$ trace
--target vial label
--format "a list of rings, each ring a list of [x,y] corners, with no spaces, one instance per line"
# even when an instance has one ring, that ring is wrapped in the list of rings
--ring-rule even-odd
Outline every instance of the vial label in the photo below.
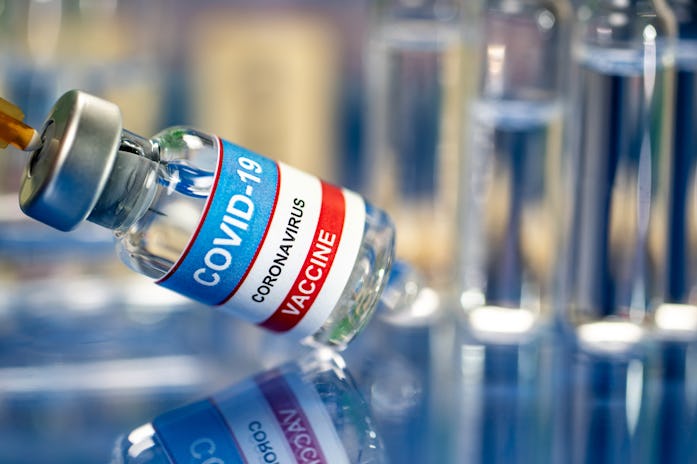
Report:
[[[221,140],[215,181],[197,229],[179,260],[158,283],[206,304],[219,305],[241,318],[278,332],[291,332],[299,338],[312,334],[321,326],[337,303],[349,278],[361,245],[365,220],[365,204],[358,194],[338,188],[282,163],[275,162],[229,142]]]
[[[153,427],[173,463],[208,462],[243,463],[251,462],[282,463],[349,464],[348,457],[329,415],[317,392],[303,383],[297,372],[293,371],[282,373],[278,370],[271,370],[202,401],[165,413],[153,421]]]

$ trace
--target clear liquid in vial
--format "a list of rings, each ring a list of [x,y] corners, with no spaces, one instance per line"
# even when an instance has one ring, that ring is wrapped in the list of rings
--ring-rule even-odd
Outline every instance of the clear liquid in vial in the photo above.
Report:
[[[578,183],[574,208],[575,215],[571,241],[571,296],[576,320],[609,316],[629,317],[643,314],[650,300],[661,295],[665,271],[662,267],[664,260],[667,214],[665,177],[669,162],[672,71],[662,66],[660,56],[654,68],[645,62],[642,54],[627,51],[590,50],[580,65],[578,120],[572,122],[579,132],[575,141],[578,145],[576,178]]]
[[[695,327],[683,322],[697,314],[697,307],[694,303],[695,282],[697,282],[697,248],[692,237],[697,236],[697,222],[693,220],[695,205],[694,195],[697,178],[697,133],[694,129],[694,122],[697,117],[697,40],[688,37],[692,35],[689,29],[685,33],[686,37],[680,37],[676,44],[676,65],[674,123],[672,130],[672,164],[670,176],[668,232],[665,297],[656,309],[654,320],[664,336],[694,339]]]
[[[117,231],[119,253],[124,261],[137,271],[155,279],[160,279],[173,268],[195,234],[214,183],[214,175],[218,159],[218,142],[214,137],[186,128],[173,128],[164,131],[153,139],[158,146],[161,160],[157,168],[150,171],[143,167],[153,179],[144,179],[144,183],[157,182],[157,188],[150,189],[153,196],[152,201],[139,201],[149,209],[142,214],[136,211],[133,215],[140,218],[126,229]],[[357,256],[347,281],[327,319],[312,337],[315,342],[343,348],[370,318],[388,276],[393,253],[393,229],[391,221],[384,212],[365,202],[365,220]],[[229,302],[221,307],[250,322],[259,324],[258,316],[241,311]],[[127,160],[128,156],[122,152],[118,162],[122,159]]]
[[[469,240],[463,244],[463,266],[464,288],[480,295],[471,303],[503,308],[539,311],[553,267],[557,228],[554,218],[559,196],[559,173],[562,150],[562,102],[554,100],[536,102],[509,100],[480,100],[473,103],[470,113],[472,129],[468,147],[470,151],[467,173],[468,188],[464,227]]]
[[[667,280],[667,301],[674,303],[688,303],[696,281],[697,271],[694,258],[697,251],[690,238],[695,236],[697,224],[689,219],[692,215],[694,203],[691,199],[697,170],[697,133],[694,129],[694,122],[697,118],[697,40],[680,39],[677,46],[676,61],[676,77],[675,120],[673,136],[673,152],[671,212],[671,220],[670,224],[671,236]]]
[[[165,275],[180,257],[197,227],[213,184],[217,160],[217,146],[213,138],[199,134],[195,135],[200,140],[195,148],[191,149],[176,140],[193,139],[195,134],[187,134],[183,131],[173,131],[157,138],[161,146],[162,161],[157,172],[157,178],[150,181],[159,183],[159,187],[155,192],[156,197],[143,217],[127,230],[119,232],[118,248],[121,256],[131,267],[149,277],[158,279]]]

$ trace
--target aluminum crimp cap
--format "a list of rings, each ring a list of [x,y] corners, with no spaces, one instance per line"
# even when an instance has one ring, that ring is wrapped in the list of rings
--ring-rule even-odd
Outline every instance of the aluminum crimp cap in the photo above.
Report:
[[[103,191],[111,172],[120,142],[122,129],[121,113],[117,105],[80,91],[73,90],[66,93],[58,99],[45,122],[42,137],[42,147],[31,154],[25,169],[19,193],[19,201],[21,208],[28,216],[62,231],[72,230],[88,217]]]

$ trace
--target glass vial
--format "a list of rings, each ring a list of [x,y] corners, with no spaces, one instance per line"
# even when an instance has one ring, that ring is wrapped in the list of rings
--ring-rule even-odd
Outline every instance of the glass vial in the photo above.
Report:
[[[328,350],[322,350],[305,357],[296,363],[290,363],[260,374],[205,399],[162,414],[150,423],[139,427],[118,441],[111,464],[172,464],[242,462],[344,464],[377,464],[386,462],[381,442],[372,425],[367,406],[357,390],[340,357]]]
[[[182,127],[168,128],[149,140],[122,129],[118,106],[83,92],[70,91],[58,100],[43,129],[43,146],[30,156],[20,191],[20,205],[27,215],[61,230],[69,230],[86,220],[114,230],[119,254],[127,265],[166,287],[209,305],[216,305],[262,327],[300,339],[311,336],[313,341],[341,348],[364,326],[374,309],[386,280],[393,254],[393,228],[386,214],[365,202],[360,196],[209,134]]]
[[[569,37],[571,24],[571,6],[564,0],[488,0],[482,4],[479,20],[480,35],[479,70],[476,96],[466,108],[468,121],[464,166],[462,172],[461,225],[459,267],[460,301],[466,321],[472,330],[498,339],[527,333],[550,319],[552,286],[559,246],[562,187],[560,180],[563,159],[564,119],[566,108],[566,75]]]
[[[578,8],[573,49],[576,93],[571,118],[575,131],[572,150],[573,175],[575,186],[569,235],[567,316],[573,326],[578,328],[581,341],[607,349],[638,341],[642,336],[642,327],[665,296],[669,231],[671,152],[674,99],[674,50],[675,24],[673,15],[663,0],[637,0],[622,2],[605,0],[586,2]]]
[[[697,176],[697,133],[694,129],[694,122],[697,117],[697,3],[685,0],[669,0],[668,4],[674,13],[677,25],[677,39],[675,45],[675,100],[670,181],[669,186],[670,209],[669,214],[669,241],[666,253],[667,267],[665,301],[656,308],[654,320],[659,331],[670,338],[688,338],[693,340],[697,338],[697,244],[694,239],[697,235],[697,221],[694,214]]]
[[[452,275],[456,228],[455,215],[461,140],[461,101],[472,89],[473,73],[463,73],[463,60],[472,57],[474,48],[464,37],[465,0],[373,0],[371,4],[369,23],[370,35],[366,50],[368,87],[367,114],[368,154],[370,159],[367,190],[391,215],[399,232],[397,240],[397,254],[426,274],[431,284],[442,286],[453,283],[445,279]]]

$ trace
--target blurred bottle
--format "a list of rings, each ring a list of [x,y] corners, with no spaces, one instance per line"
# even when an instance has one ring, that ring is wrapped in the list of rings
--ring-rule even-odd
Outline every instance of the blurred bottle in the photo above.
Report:
[[[697,3],[687,0],[668,0],[677,24],[677,39],[675,45],[675,100],[672,153],[669,184],[668,240],[666,254],[666,278],[665,298],[656,306],[653,318],[654,335],[660,340],[656,348],[662,359],[660,374],[661,390],[656,442],[656,454],[665,463],[694,462],[697,458],[695,439],[697,419],[697,405],[694,401],[697,375],[694,368],[697,351],[697,241],[697,225],[694,193],[697,186],[697,133],[694,129],[694,122],[697,118]]]
[[[665,250],[657,257],[665,259],[665,296],[655,307],[654,322],[662,337],[697,340],[697,240],[697,220],[694,193],[697,186],[697,133],[694,129],[694,122],[697,117],[697,4],[691,1],[673,0],[668,2],[675,16],[677,25],[677,39],[675,45],[675,101],[672,147],[667,183],[669,208],[667,215]]]
[[[466,108],[468,114],[460,207],[462,226],[459,243],[459,316],[453,372],[456,378],[454,403],[457,407],[454,444],[455,462],[488,463],[554,463],[554,439],[557,423],[552,413],[556,358],[548,328],[552,319],[553,287],[560,245],[563,186],[560,175],[563,169],[569,33],[571,24],[571,7],[567,1],[524,0],[510,1],[489,0],[482,3],[479,19],[480,34],[479,71],[476,95]]]
[[[471,92],[475,74],[470,68],[463,73],[463,61],[472,66],[474,50],[471,27],[462,28],[471,18],[468,10],[474,6],[461,0],[397,0],[371,1],[369,42],[367,52],[367,114],[368,160],[365,165],[368,195],[390,212],[400,233],[397,238],[397,252],[404,260],[414,264],[428,277],[432,284],[450,284],[456,243],[456,208],[461,132],[462,100]]]
[[[260,374],[199,402],[163,414],[150,423],[137,428],[119,441],[114,452],[113,464],[123,464],[212,462],[294,462],[377,464],[385,461],[381,442],[372,425],[368,409],[349,374],[343,367],[343,360],[336,354],[328,350],[315,352],[300,360]]]
[[[582,342],[617,349],[619,345],[636,343],[643,335],[643,324],[665,299],[669,265],[671,173],[671,146],[673,115],[673,75],[675,23],[673,15],[662,0],[636,0],[627,2],[603,1],[587,1],[578,8],[573,49],[575,80],[575,98],[571,116],[574,129],[571,173],[575,185],[568,239],[569,250],[566,281],[566,319],[575,327]]]
[[[559,246],[562,187],[560,176],[562,165],[568,43],[571,14],[570,5],[565,0],[513,1],[491,0],[484,2],[480,16],[480,69],[476,97],[467,107],[469,118],[462,183],[462,230],[459,240],[460,301],[469,329],[504,338],[527,332],[550,319],[552,285]]]

